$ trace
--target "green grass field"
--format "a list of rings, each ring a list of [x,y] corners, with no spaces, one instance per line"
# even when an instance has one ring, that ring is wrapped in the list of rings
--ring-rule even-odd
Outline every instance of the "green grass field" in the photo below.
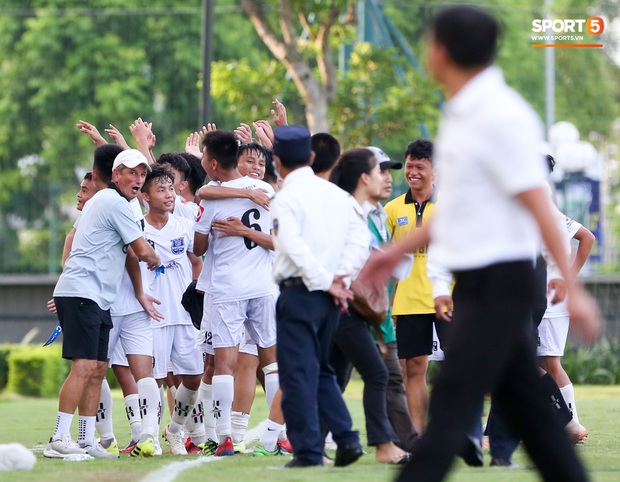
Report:
[[[0,472],[0,481],[55,481],[60,482],[83,481],[103,482],[112,481],[176,481],[271,482],[339,481],[370,482],[390,481],[394,479],[398,469],[375,463],[373,448],[367,448],[368,453],[352,466],[340,469],[328,466],[323,468],[299,470],[281,470],[282,465],[290,458],[253,458],[250,454],[217,460],[212,457],[165,455],[149,459],[134,459],[124,455],[119,461],[97,460],[79,462],[45,459],[41,453],[52,431],[58,402],[52,399],[35,399],[19,397],[9,393],[0,394],[0,443],[19,442],[35,451],[37,458],[35,468],[28,472]],[[580,419],[591,432],[586,445],[576,448],[586,464],[594,481],[620,481],[620,386],[577,386],[576,390]],[[529,469],[469,468],[458,459],[448,480],[455,481],[540,481],[536,471]],[[347,390],[346,399],[353,416],[356,428],[364,433],[363,414],[361,404],[361,383],[355,380]],[[119,445],[128,443],[129,433],[120,392],[115,392],[115,430]],[[255,426],[266,417],[266,404],[259,394],[249,427]],[[531,464],[520,448],[514,459],[524,468]],[[489,454],[485,453],[485,463],[489,464]]]

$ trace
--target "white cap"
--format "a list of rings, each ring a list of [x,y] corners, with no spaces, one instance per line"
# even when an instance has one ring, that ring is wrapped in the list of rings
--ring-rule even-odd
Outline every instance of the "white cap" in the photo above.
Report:
[[[373,154],[380,166],[380,170],[393,169],[402,169],[402,162],[392,161],[390,158],[383,150],[378,147],[374,146],[367,146],[366,149],[370,150]]]
[[[128,168],[134,168],[141,164],[145,165],[149,171],[151,170],[150,166],[145,156],[139,151],[135,149],[127,149],[118,154],[114,162],[112,170],[116,170],[120,166],[122,165]]]

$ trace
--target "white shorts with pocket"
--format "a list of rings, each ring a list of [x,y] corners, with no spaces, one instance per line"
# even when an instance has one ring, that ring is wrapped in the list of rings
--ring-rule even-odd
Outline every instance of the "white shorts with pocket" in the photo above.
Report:
[[[214,355],[212,339],[211,319],[212,305],[212,295],[209,293],[205,293],[204,297],[203,312],[200,328],[196,340],[196,347],[203,353]]]
[[[115,351],[119,346],[121,348],[120,352],[125,355],[143,355],[152,356],[153,352],[153,331],[151,319],[145,311],[142,311],[130,314],[112,317],[113,327],[110,332],[108,352],[108,357],[112,359]],[[121,365],[124,363],[116,363]]]

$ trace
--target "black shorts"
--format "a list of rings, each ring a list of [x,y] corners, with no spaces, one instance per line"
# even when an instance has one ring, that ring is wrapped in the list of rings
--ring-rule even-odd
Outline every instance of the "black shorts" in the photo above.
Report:
[[[447,334],[449,323],[442,320],[437,319],[435,313],[431,314],[401,315],[396,316],[396,334],[398,354],[399,359],[407,359],[425,355],[431,355],[433,350],[433,324],[434,324],[443,350],[447,345]]]
[[[84,359],[102,361],[108,360],[108,352],[109,334],[113,325],[111,319],[109,310],[102,310],[95,301],[89,299],[76,297],[54,297],[63,336],[63,344],[62,357],[68,359]]]

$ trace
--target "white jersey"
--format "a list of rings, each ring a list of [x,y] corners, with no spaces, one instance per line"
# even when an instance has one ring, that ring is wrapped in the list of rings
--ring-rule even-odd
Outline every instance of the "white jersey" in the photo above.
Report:
[[[213,262],[213,250],[209,248],[204,255],[203,266],[201,273],[197,281],[196,289],[205,292],[210,292],[211,286],[211,278]],[[195,219],[196,223],[194,229],[201,233],[200,229],[196,229],[201,218],[200,214],[203,210],[199,207],[198,211],[199,213]],[[217,181],[210,181],[206,186],[221,186],[221,183]],[[208,241],[210,245],[214,239],[213,235],[209,235]],[[205,225],[203,229],[207,228]],[[206,200],[202,202],[207,202]]]
[[[162,266],[155,271],[149,271],[144,263],[141,263],[144,281],[149,293],[162,303],[156,307],[164,315],[164,320],[154,322],[154,328],[172,325],[191,325],[191,317],[181,304],[182,295],[192,280],[192,266],[187,254],[193,252],[193,222],[171,214],[167,223],[161,230],[156,229],[147,222],[145,224],[145,236],[147,240],[161,258]]]
[[[276,292],[276,286],[271,275],[273,264],[273,253],[246,238],[238,236],[228,236],[220,237],[220,233],[211,229],[212,221],[236,217],[249,227],[269,234],[272,226],[270,212],[248,199],[231,198],[200,202],[200,210],[195,228],[196,232],[213,235],[208,249],[213,251],[213,260],[211,278],[211,291],[214,303],[245,300],[266,296]],[[222,183],[222,186],[240,189],[263,189],[273,195],[274,189],[265,182],[246,177]]]
[[[114,302],[110,308],[110,312],[111,316],[123,316],[139,312],[143,310],[143,308],[136,298],[134,288],[126,269],[123,272],[118,294]],[[144,217],[139,201],[136,197],[129,203],[134,215],[136,221],[143,232],[145,224]],[[143,281],[143,291],[147,292],[146,288]]]
[[[176,195],[173,213],[176,216],[185,218],[191,220],[192,222],[196,220],[198,213],[198,206],[196,203],[188,201],[180,195]]]
[[[559,303],[552,305],[548,302],[547,310],[545,311],[544,318],[558,318],[566,316],[568,315],[567,298],[565,300]],[[562,213],[564,219],[569,239],[575,238],[574,237],[582,226],[581,224],[575,221]],[[548,270],[547,282],[550,282],[549,274]]]

